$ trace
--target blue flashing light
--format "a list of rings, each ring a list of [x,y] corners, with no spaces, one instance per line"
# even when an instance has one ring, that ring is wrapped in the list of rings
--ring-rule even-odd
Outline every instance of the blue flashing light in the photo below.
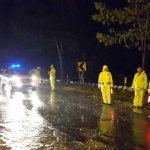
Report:
[[[20,64],[14,64],[10,66],[13,68],[20,68]]]
[[[15,65],[11,65],[12,68],[15,68]]]
[[[20,64],[17,64],[16,67],[20,67]]]

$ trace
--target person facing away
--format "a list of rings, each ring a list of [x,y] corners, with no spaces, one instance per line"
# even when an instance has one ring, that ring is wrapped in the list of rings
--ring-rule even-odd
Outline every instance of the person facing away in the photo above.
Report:
[[[55,90],[55,86],[56,74],[56,68],[55,70],[54,65],[51,65],[50,67],[50,71],[48,73],[50,77],[50,81],[51,89],[54,90]]]
[[[107,65],[104,65],[102,71],[99,75],[98,80],[98,88],[101,89],[103,101],[103,104],[111,104],[111,88],[113,88],[113,81],[111,73],[110,74],[109,69]]]
[[[148,83],[147,76],[145,72],[142,68],[143,67],[138,67],[137,69],[137,73],[135,73],[132,84],[131,88],[132,92],[134,89],[134,93],[135,97],[134,95],[133,107],[143,107],[143,100],[145,95],[145,91],[147,90]]]
[[[37,85],[39,85],[41,78],[41,73],[40,72],[41,68],[40,67],[36,67],[38,68],[34,70],[34,75],[36,76],[37,80]]]

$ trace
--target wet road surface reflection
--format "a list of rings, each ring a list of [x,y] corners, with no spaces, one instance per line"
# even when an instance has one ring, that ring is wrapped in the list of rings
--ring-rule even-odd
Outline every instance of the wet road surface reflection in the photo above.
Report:
[[[0,96],[0,149],[5,150],[50,150],[95,150],[104,149],[109,150],[113,149],[118,150],[146,150],[150,149],[150,121],[147,113],[140,109],[133,109],[126,106],[112,105],[102,105],[101,102],[95,102],[91,95],[86,95],[73,92],[61,91],[57,90],[55,91],[51,91],[47,88],[41,87],[36,92],[30,93],[26,93],[16,92],[10,95],[10,92],[2,91],[2,94]]]

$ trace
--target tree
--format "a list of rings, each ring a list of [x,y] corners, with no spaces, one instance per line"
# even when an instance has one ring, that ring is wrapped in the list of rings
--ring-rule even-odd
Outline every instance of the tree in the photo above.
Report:
[[[55,44],[57,49],[59,58],[60,72],[60,77],[61,81],[63,80],[64,76],[64,55],[67,50],[67,48],[70,43],[70,39],[73,39],[74,37],[73,31],[75,28],[75,20],[76,18],[74,13],[75,11],[74,6],[70,2],[69,0],[65,0],[60,2],[59,0],[56,0],[51,3],[51,4],[53,8],[53,12],[49,17],[49,18],[52,23],[52,28],[51,35],[49,36],[53,37],[54,41]],[[75,17],[72,17],[73,16]]]
[[[97,33],[97,35],[96,36],[100,43],[104,43],[105,46],[111,46],[114,44],[118,44],[122,45],[127,48],[136,47],[142,52],[142,66],[144,69],[145,63],[146,52],[150,47],[149,41],[150,39],[150,4],[149,0],[127,0],[128,4],[128,6],[123,8],[124,9],[120,9],[114,8],[116,9],[111,9],[106,7],[105,3],[101,2],[95,2],[95,8],[100,12],[97,14],[92,15],[93,20],[95,20],[105,25],[109,26],[109,29],[107,33]],[[114,27],[118,24],[119,28]]]

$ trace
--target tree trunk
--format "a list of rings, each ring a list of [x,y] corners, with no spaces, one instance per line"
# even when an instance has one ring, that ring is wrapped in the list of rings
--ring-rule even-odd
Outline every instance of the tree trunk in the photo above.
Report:
[[[145,52],[142,52],[142,67],[144,70],[145,64]]]
[[[55,41],[58,52],[59,57],[60,71],[60,80],[63,81],[63,47],[62,42],[59,44],[57,39],[55,37]]]
[[[142,53],[142,67],[144,70],[145,65],[145,61],[147,46],[147,36],[149,21],[149,12],[147,12],[146,20],[146,24],[145,22],[146,26],[144,36],[143,46]]]
[[[63,81],[63,56],[61,52],[62,49],[60,47],[61,50],[57,53],[59,53],[60,65],[60,73],[61,81]]]

